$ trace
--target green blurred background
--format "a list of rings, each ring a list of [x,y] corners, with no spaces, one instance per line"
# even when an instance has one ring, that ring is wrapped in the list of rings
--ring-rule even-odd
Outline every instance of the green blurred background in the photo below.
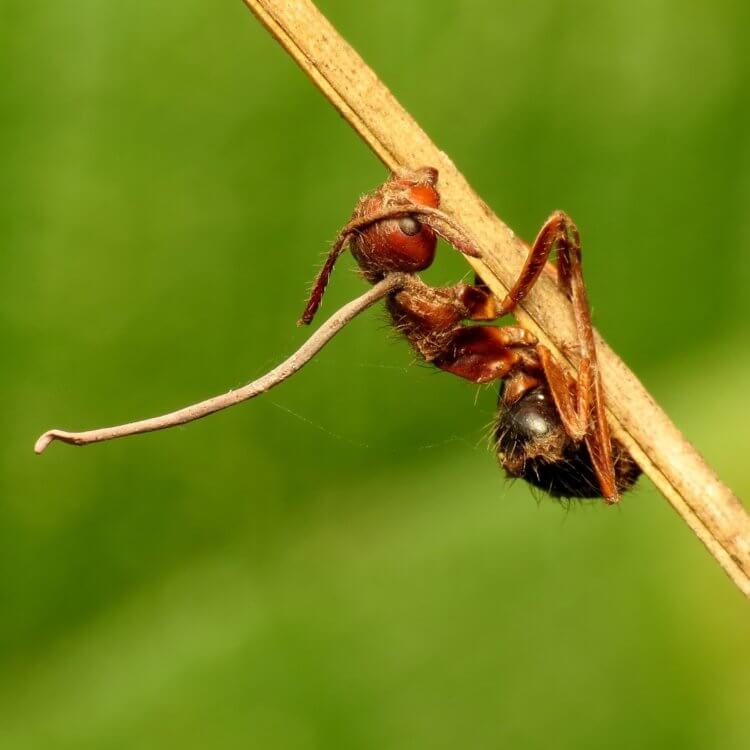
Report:
[[[644,479],[618,510],[591,505],[562,508],[504,480],[484,442],[496,395],[416,364],[376,310],[356,321],[301,374],[265,398],[179,430],[78,450],[56,444],[41,459],[30,452],[35,437],[47,427],[87,428],[150,415],[241,385],[290,353],[307,335],[294,326],[316,266],[359,194],[383,181],[384,169],[240,2],[3,1],[0,11],[0,325],[3,422],[0,459],[0,748],[633,748],[750,748],[748,605],[691,533]],[[324,1],[320,6],[499,214],[522,236],[531,237],[551,210],[564,207],[582,227],[587,275],[597,325],[741,498],[750,492],[747,418],[750,413],[750,57],[747,52],[748,4],[740,0],[517,3],[505,0]],[[364,289],[346,257],[324,303],[328,312]],[[464,261],[444,249],[429,279],[449,284],[467,273]]]

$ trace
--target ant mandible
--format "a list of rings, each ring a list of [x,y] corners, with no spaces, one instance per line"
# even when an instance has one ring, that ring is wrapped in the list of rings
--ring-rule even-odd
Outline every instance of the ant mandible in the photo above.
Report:
[[[636,481],[641,471],[623,445],[610,436],[588,302],[581,266],[580,236],[577,227],[564,212],[556,212],[544,223],[513,286],[500,303],[479,277],[474,285],[460,284],[442,288],[430,287],[414,275],[414,283],[389,295],[385,301],[393,323],[422,358],[443,370],[478,384],[502,381],[494,439],[498,460],[509,476],[522,478],[555,497],[584,498],[602,497],[611,504]],[[430,167],[397,171],[377,190],[360,198],[349,223],[341,231],[315,281],[300,323],[309,324],[317,311],[337,258],[349,246],[365,278],[373,285],[392,272],[416,273],[432,265],[439,234],[463,254],[479,256],[466,232],[439,209],[438,171]],[[531,332],[517,325],[502,326],[470,325],[466,322],[492,322],[512,312],[536,282],[553,250],[557,251],[557,276],[559,285],[572,304],[580,358],[575,381]]]

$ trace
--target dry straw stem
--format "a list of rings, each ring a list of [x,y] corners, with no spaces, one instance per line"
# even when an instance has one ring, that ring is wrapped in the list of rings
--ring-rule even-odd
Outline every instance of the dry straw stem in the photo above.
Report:
[[[471,232],[482,252],[482,261],[467,259],[500,298],[516,277],[528,249],[481,199],[449,158],[431,140],[372,71],[309,0],[243,0],[252,11],[388,168],[433,166],[439,169],[442,207]],[[741,590],[750,597],[750,519],[736,496],[724,485],[620,359],[597,334],[597,346],[611,424],[615,435],[626,445],[645,472]],[[542,277],[517,314],[517,319],[572,367],[575,354],[566,357],[562,354],[565,342],[576,341],[570,307],[550,277]]]
[[[388,276],[363,294],[342,307],[317,329],[297,351],[268,373],[240,388],[166,414],[116,426],[80,432],[73,432],[56,429],[45,432],[35,443],[34,449],[37,454],[41,454],[55,440],[79,446],[160,430],[192,422],[263,394],[293,375],[312,359],[322,348],[356,316],[394,291],[408,286],[414,280],[408,275],[395,273]]]

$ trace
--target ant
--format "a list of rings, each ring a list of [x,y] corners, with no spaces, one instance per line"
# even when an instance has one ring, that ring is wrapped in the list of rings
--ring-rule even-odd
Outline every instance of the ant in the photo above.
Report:
[[[477,384],[501,381],[494,437],[498,461],[510,477],[521,478],[557,498],[603,498],[608,504],[618,503],[620,494],[633,486],[641,471],[624,446],[610,435],[596,353],[590,311],[582,273],[580,235],[573,221],[564,212],[556,212],[545,222],[531,248],[518,278],[503,300],[499,302],[478,276],[475,283],[433,288],[413,275],[414,284],[390,294],[385,302],[393,324],[425,361]],[[348,224],[342,229],[314,283],[300,323],[309,324],[317,312],[337,258],[349,246],[366,280],[374,284],[393,272],[414,274],[429,267],[434,260],[438,234],[464,254],[479,257],[467,233],[439,209],[438,170],[427,167],[414,170],[399,170],[375,191],[360,198]],[[520,326],[469,325],[465,323],[493,322],[512,312],[536,282],[553,250],[557,253],[557,282],[573,306],[580,360],[575,381],[531,332]]]

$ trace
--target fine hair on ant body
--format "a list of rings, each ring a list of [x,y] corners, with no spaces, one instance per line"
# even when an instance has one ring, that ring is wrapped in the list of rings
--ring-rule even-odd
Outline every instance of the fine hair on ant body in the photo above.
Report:
[[[555,212],[544,224],[530,250],[518,278],[501,302],[479,278],[475,284],[434,288],[413,275],[413,283],[389,293],[385,303],[395,329],[401,332],[420,356],[441,369],[478,384],[501,380],[495,436],[498,460],[509,476],[521,478],[557,498],[603,498],[608,504],[618,503],[620,494],[631,487],[642,472],[622,444],[610,436],[587,295],[582,273],[580,235],[573,221],[564,212]],[[466,255],[479,256],[468,234],[439,209],[438,173],[433,167],[395,172],[381,187],[359,200],[350,221],[341,231],[315,281],[300,323],[309,324],[318,310],[336,260],[349,245],[365,279],[374,284],[394,272],[413,274],[429,267],[434,260],[438,234]],[[470,325],[495,321],[512,312],[534,285],[554,250],[557,255],[557,282],[572,304],[580,359],[575,381],[530,331],[517,325]]]

